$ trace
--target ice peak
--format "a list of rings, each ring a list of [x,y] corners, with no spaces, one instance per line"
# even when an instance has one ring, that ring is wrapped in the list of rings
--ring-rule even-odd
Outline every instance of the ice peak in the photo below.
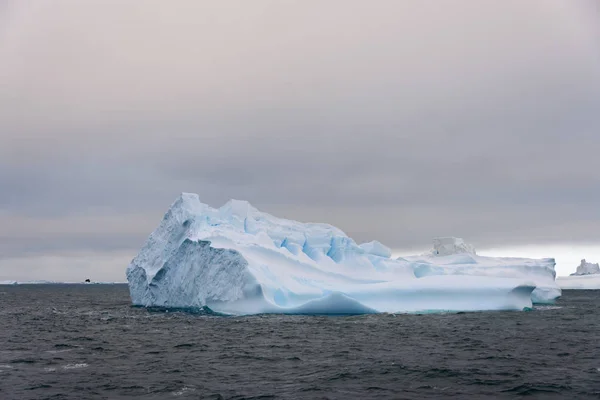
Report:
[[[181,199],[199,199],[199,198],[198,194],[186,192],[181,192],[180,196],[178,197]]]
[[[389,248],[378,241],[375,240],[370,242],[359,245],[360,248],[363,249],[366,253],[386,258],[390,258],[392,253]]]
[[[575,273],[571,274],[573,276],[581,275],[585,275],[600,274],[600,266],[597,262],[596,264],[586,262],[586,260],[582,259],[580,264],[577,268]]]
[[[198,211],[202,209],[204,205],[200,201],[198,194],[188,193],[182,192],[177,198],[171,205],[169,209],[165,215],[165,218],[177,217],[178,218],[188,218],[185,216],[197,213]]]
[[[249,201],[241,200],[231,199],[220,208],[219,210],[222,214],[231,216],[235,215],[243,219],[259,211],[248,202]]]
[[[200,202],[199,196],[197,194],[182,192],[172,204],[170,208],[172,209],[175,208],[183,207],[188,206],[192,204],[199,204]]]

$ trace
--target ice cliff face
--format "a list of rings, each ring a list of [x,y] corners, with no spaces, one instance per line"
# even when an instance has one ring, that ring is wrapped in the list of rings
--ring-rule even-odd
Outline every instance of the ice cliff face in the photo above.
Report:
[[[540,294],[534,300],[551,301],[561,293],[554,283],[554,260],[494,259],[476,256],[470,247],[459,241],[443,240],[434,245],[438,253],[419,257],[392,259],[390,249],[376,241],[359,245],[337,228],[326,224],[312,224],[280,219],[259,211],[246,202],[233,200],[217,210],[201,203],[197,195],[183,193],[173,204],[139,253],[126,270],[133,305],[179,308],[197,308],[206,306],[217,312],[237,314],[272,313],[346,314],[380,312],[402,312],[444,310],[522,309],[532,305],[532,291]]]
[[[600,274],[600,267],[598,263],[594,264],[586,262],[586,260],[582,259],[580,264],[577,268],[575,273],[571,274],[571,276],[589,275],[596,274]]]

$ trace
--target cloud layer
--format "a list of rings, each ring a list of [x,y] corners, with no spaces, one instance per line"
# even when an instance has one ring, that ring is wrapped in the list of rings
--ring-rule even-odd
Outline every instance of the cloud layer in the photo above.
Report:
[[[4,2],[0,15],[0,257],[40,257],[62,251],[99,253],[138,248],[171,202],[182,191],[198,192],[202,200],[216,207],[230,198],[246,199],[267,212],[291,218],[333,223],[360,241],[376,238],[395,248],[426,247],[433,235],[460,235],[479,247],[557,243],[592,243],[600,240],[600,113],[600,13],[597,2],[557,0],[441,3],[382,1],[259,1],[213,2],[110,1]]]

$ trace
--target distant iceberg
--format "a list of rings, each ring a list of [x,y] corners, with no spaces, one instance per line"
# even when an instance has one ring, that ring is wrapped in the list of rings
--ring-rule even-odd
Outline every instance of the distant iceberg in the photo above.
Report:
[[[600,274],[600,266],[598,263],[592,264],[594,263],[589,263],[584,259],[582,259],[580,264],[577,268],[575,273],[571,274],[571,276],[578,276],[585,275]]]
[[[434,248],[428,254],[435,256],[447,256],[461,254],[469,254],[476,255],[476,252],[473,246],[466,244],[462,238],[448,237],[437,237],[439,238],[434,238],[433,242]]]
[[[532,305],[532,299],[537,302],[551,302],[560,295],[560,289],[555,285],[554,259],[537,260],[481,257],[460,239],[444,238],[434,240],[434,251],[426,255],[393,259],[389,248],[376,241],[359,245],[340,230],[328,224],[304,223],[277,218],[259,211],[244,201],[231,200],[217,210],[201,202],[197,195],[184,193],[173,203],[160,224],[128,267],[126,273],[133,305],[194,309],[207,307],[216,312],[231,314],[281,313],[292,314],[355,314],[389,312],[463,311],[488,310],[521,310]]]

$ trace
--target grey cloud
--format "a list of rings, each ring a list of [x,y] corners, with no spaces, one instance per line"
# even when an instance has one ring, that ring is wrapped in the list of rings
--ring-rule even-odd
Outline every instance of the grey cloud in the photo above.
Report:
[[[417,247],[438,235],[462,235],[479,246],[600,241],[600,195],[600,116],[600,24],[592,16],[593,1],[470,2],[429,5],[424,2],[381,1],[375,5],[357,1],[318,2],[270,1],[222,3],[180,2],[167,6],[160,2],[62,2],[54,4],[9,2],[0,39],[0,96],[0,208],[6,216],[1,229],[3,257],[82,249],[104,251],[138,247],[179,191],[198,192],[202,200],[216,207],[230,198],[242,198],[275,215],[336,224],[358,240],[378,239],[393,247]],[[118,219],[121,224],[84,223],[87,218]],[[12,234],[27,219],[27,234]]]
[[[0,213],[0,259],[17,257],[25,255],[43,256],[70,251],[105,251],[130,250],[141,247],[147,234],[159,223],[162,212],[143,214],[139,213],[113,214],[90,213],[86,214],[54,217],[26,216],[16,214]]]

